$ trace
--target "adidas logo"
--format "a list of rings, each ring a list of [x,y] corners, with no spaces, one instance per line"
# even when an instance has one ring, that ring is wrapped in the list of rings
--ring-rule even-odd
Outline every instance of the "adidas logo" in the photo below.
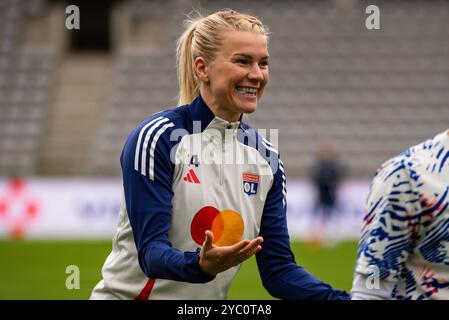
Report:
[[[186,176],[182,179],[187,182],[196,184],[200,184],[200,182],[193,169],[190,169]]]

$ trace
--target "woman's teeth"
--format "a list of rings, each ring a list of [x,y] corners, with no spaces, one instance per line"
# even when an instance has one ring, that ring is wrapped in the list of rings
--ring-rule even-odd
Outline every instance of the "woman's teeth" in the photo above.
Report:
[[[257,90],[256,88],[244,87],[236,87],[236,89],[239,93],[247,95],[255,95],[257,94]]]

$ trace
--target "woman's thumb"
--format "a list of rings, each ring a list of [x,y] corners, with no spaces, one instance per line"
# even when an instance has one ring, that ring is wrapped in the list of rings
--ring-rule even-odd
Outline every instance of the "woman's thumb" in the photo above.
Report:
[[[213,234],[210,230],[206,230],[205,233],[205,240],[203,244],[203,249],[207,249],[206,250],[212,247],[213,241]]]

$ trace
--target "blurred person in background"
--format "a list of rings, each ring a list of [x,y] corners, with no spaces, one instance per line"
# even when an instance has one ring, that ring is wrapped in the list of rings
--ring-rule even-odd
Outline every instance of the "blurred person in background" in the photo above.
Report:
[[[384,163],[375,176],[371,186],[367,201],[352,290],[352,298],[357,300],[366,299],[403,299],[412,300],[435,299],[449,299],[449,130],[407,150]]]
[[[160,112],[147,119],[131,133],[124,147],[121,158],[123,176],[124,196],[118,228],[113,240],[113,248],[102,269],[103,278],[93,290],[91,299],[225,299],[230,285],[242,262],[255,255],[263,284],[272,296],[284,299],[348,299],[348,293],[335,289],[321,281],[296,264],[290,245],[286,219],[286,194],[284,169],[277,152],[269,142],[257,135],[247,135],[253,129],[242,121],[242,114],[255,112],[269,78],[268,64],[267,29],[257,18],[227,9],[206,16],[190,20],[178,43],[178,66],[180,85],[180,107]],[[256,162],[222,164],[214,158],[227,155],[231,150],[240,155],[245,154]],[[208,148],[214,161],[207,163],[201,156],[201,148]],[[264,149],[258,149],[251,139]],[[200,124],[195,132],[195,121]]]
[[[322,141],[319,145],[317,155],[311,171],[311,179],[315,187],[317,198],[313,213],[313,225],[318,226],[313,230],[312,240],[312,244],[319,246],[328,243],[326,227],[333,222],[334,215],[338,212],[336,205],[337,201],[338,189],[343,176],[343,167],[338,156],[335,143],[332,140],[328,139]]]

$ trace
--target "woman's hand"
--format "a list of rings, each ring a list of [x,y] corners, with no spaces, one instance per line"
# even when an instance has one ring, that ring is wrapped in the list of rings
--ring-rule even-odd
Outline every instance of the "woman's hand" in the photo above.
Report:
[[[213,233],[208,230],[204,233],[206,237],[201,250],[199,264],[203,271],[212,275],[215,275],[239,264],[251,257],[262,249],[260,245],[263,241],[262,237],[258,237],[252,240],[243,240],[231,246],[226,246],[220,247],[213,244]]]

